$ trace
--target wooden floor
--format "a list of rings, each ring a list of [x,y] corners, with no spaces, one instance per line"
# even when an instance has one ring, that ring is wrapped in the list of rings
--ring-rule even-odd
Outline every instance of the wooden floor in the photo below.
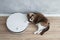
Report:
[[[47,31],[44,35],[40,36],[42,35],[37,35],[33,34],[34,30],[35,32],[37,28],[32,24],[29,24],[28,28],[24,31],[20,33],[13,33],[9,31],[6,27],[6,21],[7,17],[0,17],[0,40],[60,40],[60,17],[48,17],[48,18],[50,21],[50,27],[49,31]],[[12,22],[11,21],[11,23],[12,23]]]

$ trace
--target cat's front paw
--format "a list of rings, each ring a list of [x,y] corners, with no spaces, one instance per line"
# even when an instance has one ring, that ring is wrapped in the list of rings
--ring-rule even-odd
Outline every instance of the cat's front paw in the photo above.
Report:
[[[42,31],[38,31],[34,32],[34,34],[40,34],[41,32]]]

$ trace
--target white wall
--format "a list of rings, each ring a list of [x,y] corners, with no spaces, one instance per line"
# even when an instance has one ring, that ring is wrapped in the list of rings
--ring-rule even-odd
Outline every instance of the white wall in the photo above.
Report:
[[[0,0],[0,14],[3,13],[3,14],[16,12],[23,12],[36,11],[41,12],[47,14],[53,14],[51,13],[55,14],[59,14],[60,12],[60,0]]]

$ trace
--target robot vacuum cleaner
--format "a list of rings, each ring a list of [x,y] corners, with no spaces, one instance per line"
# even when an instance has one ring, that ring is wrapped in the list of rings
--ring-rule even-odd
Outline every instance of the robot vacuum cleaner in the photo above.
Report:
[[[20,13],[15,13],[11,15],[10,15],[7,20],[6,24],[8,29],[13,32],[20,32],[26,29],[29,23],[27,20],[26,14]]]

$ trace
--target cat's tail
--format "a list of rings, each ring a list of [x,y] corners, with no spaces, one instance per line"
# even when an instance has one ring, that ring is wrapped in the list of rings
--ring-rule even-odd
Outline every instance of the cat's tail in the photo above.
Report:
[[[50,27],[50,23],[48,23],[48,26],[44,29],[43,30],[40,34],[41,35],[42,35],[47,31],[48,31]]]

